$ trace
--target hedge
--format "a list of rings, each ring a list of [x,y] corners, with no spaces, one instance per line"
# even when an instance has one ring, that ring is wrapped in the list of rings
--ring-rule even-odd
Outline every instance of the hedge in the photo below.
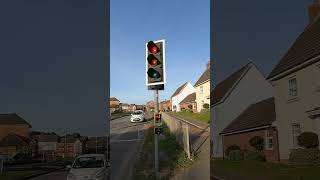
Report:
[[[311,149],[295,149],[291,151],[289,158],[289,163],[293,165],[299,165],[303,166],[308,165],[312,165],[319,166],[320,164],[320,150],[315,148]]]

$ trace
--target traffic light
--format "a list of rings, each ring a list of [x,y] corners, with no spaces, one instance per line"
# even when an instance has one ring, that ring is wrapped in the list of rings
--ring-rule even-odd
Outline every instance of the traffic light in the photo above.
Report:
[[[164,40],[160,40],[158,41],[149,41],[146,45],[146,85],[148,86],[161,85],[165,84],[166,79],[165,74],[165,44]]]

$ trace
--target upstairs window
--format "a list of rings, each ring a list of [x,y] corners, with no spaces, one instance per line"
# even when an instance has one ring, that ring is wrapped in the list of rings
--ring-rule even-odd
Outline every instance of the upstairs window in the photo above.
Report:
[[[289,87],[288,85],[289,89],[289,97],[296,97],[298,95],[297,84],[297,79],[295,78],[291,78],[293,79],[289,79],[288,83]]]

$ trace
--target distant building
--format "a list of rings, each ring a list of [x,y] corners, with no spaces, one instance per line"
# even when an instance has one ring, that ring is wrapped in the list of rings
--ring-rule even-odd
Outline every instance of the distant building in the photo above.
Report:
[[[190,94],[194,93],[195,92],[195,88],[188,82],[186,82],[177,89],[171,97],[171,102],[172,108],[171,106],[172,111],[176,111],[178,112],[180,111],[180,107],[179,103]]]
[[[130,106],[129,104],[125,103],[120,103],[121,108],[120,106],[121,111],[125,112],[129,112]]]
[[[43,159],[48,160],[55,160],[57,148],[57,144],[58,144],[59,137],[57,135],[39,134],[41,135],[36,135],[31,138],[34,139],[38,142],[38,154],[42,156]]]
[[[83,153],[83,146],[84,142],[81,141],[80,138],[78,138],[71,136],[63,136],[65,137],[61,137],[60,140],[57,145],[57,150],[56,152],[57,156],[64,157],[68,157],[72,158]]]
[[[161,111],[171,111],[171,100],[167,100],[160,102],[160,103],[159,107]]]
[[[111,114],[112,113],[116,111],[120,111],[120,102],[117,98],[113,97],[111,97],[109,101],[109,106]]]
[[[153,112],[155,108],[155,102],[153,101],[148,101],[146,104],[146,111],[149,112]]]
[[[17,135],[29,138],[30,136],[30,131],[31,125],[25,120],[15,113],[2,113],[4,114],[0,114],[0,138],[1,140],[4,136],[5,137],[11,133],[12,134],[17,134]]]
[[[201,112],[202,109],[204,104],[208,104],[210,107],[210,61],[209,61],[204,72],[203,73],[197,81],[194,86],[196,91],[196,99],[195,99],[197,106],[197,112]]]
[[[181,110],[188,110],[188,109],[192,111],[193,112],[197,112],[196,94],[197,93],[194,93],[190,94],[179,103],[179,105]]]

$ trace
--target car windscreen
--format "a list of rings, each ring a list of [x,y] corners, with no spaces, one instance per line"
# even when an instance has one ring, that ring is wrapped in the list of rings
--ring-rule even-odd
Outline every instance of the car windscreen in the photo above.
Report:
[[[139,115],[143,113],[141,111],[137,111],[132,114],[137,115]]]
[[[99,168],[104,167],[104,161],[102,157],[94,156],[90,157],[80,157],[76,159],[73,165],[73,168],[77,169],[82,168]]]

